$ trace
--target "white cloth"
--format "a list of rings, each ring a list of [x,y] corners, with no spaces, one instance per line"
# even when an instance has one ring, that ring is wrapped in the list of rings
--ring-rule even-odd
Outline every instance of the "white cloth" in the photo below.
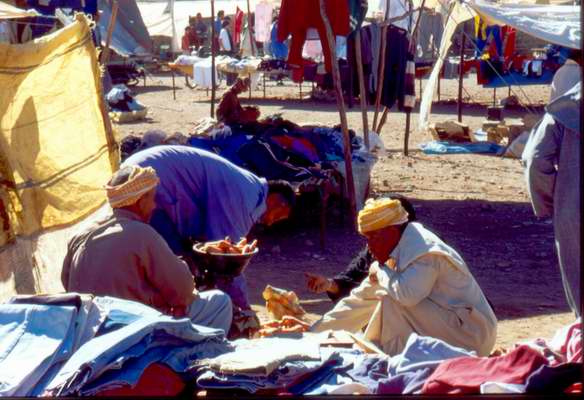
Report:
[[[193,67],[193,79],[195,83],[198,87],[208,89],[212,88],[212,66],[211,59],[209,58],[197,63]]]
[[[520,384],[507,383],[495,382],[486,382],[480,385],[480,394],[496,394],[525,393],[526,385]]]
[[[581,73],[579,64],[569,58],[562,67],[558,69],[554,76],[551,86],[550,97],[550,102],[564,94],[578,83],[581,79]]]
[[[374,283],[368,278],[346,298],[339,301],[334,308],[313,326],[312,330],[318,332],[328,329],[342,329],[357,332],[367,325],[365,338],[380,346],[388,355],[395,355],[402,351],[410,334],[415,332],[421,335],[435,337],[452,345],[475,351],[481,356],[488,355],[495,344],[497,320],[484,295],[460,255],[419,223],[409,223],[399,243],[390,256],[396,263],[395,271],[386,266],[380,267],[377,275],[378,283]]]
[[[226,28],[222,28],[220,32],[219,38],[221,45],[222,50],[226,51],[230,51],[232,50],[231,46],[231,42],[229,38],[229,33],[227,29]]]
[[[271,4],[266,2],[261,2],[257,4],[255,11],[255,41],[264,43],[267,42],[271,39],[270,38],[273,8]]]
[[[313,336],[300,339],[278,338],[265,338],[248,340],[244,339],[234,342],[236,349],[234,352],[227,353],[207,361],[207,365],[211,368],[223,373],[246,373],[266,376],[270,374],[282,364],[287,361],[312,360],[320,360],[321,356],[320,353],[319,336]]]
[[[536,38],[565,47],[579,49],[581,37],[580,18],[580,5],[557,5],[509,4],[499,4],[482,0],[472,0],[467,3],[478,13],[493,24],[500,25],[507,25]]]

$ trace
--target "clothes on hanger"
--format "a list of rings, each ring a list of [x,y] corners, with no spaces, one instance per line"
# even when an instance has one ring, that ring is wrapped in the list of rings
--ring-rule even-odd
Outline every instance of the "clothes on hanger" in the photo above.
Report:
[[[272,19],[273,8],[271,4],[263,1],[256,5],[255,16],[255,40],[264,43],[270,41],[270,30]]]
[[[281,5],[278,29],[278,41],[284,41],[290,35],[292,36],[288,60],[288,64],[293,68],[297,70],[301,68],[303,64],[302,55],[302,49],[307,37],[307,32],[308,28],[314,28],[318,31],[320,38],[326,38],[326,30],[320,12],[320,7],[319,2],[311,0],[283,0]],[[332,30],[335,35],[346,36],[349,32],[349,15],[348,2],[335,0],[325,0],[325,6]],[[326,69],[329,73],[332,69],[331,53],[327,40],[321,40],[325,62]],[[293,78],[295,81],[302,80],[302,74],[293,72]]]

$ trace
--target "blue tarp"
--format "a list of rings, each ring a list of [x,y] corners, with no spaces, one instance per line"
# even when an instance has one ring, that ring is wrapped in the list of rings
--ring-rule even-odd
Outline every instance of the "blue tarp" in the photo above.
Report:
[[[488,142],[462,143],[453,143],[442,141],[434,141],[422,144],[418,147],[426,154],[470,154],[474,153],[483,154],[489,154],[487,153],[495,154],[503,150],[505,147],[494,143]]]

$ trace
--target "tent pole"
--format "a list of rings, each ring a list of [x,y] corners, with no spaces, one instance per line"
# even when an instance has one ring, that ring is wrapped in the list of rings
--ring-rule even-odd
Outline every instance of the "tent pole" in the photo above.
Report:
[[[356,206],[354,181],[352,169],[352,164],[351,143],[349,135],[346,111],[345,112],[344,100],[341,86],[340,73],[336,54],[335,39],[330,22],[327,15],[324,0],[319,0],[320,6],[320,12],[326,31],[328,44],[330,51],[334,86],[335,88],[337,103],[339,111],[343,136],[343,148],[348,194],[350,209],[349,211],[351,228],[354,229],[356,222]]]
[[[389,108],[385,107],[382,115],[379,122],[378,127],[378,133],[381,134],[381,131],[386,122],[388,116],[389,110]]]
[[[411,112],[409,109],[406,112],[406,123],[404,141],[404,156],[408,156],[409,139],[410,133]]]
[[[496,88],[493,88],[493,106],[496,106]]]
[[[102,63],[105,67],[109,61],[110,57],[110,46],[117,17],[118,9],[118,4],[117,0],[113,0],[112,7],[112,12],[109,23],[107,33],[105,47],[103,51]]]
[[[255,56],[255,40],[252,34],[251,23],[251,13],[250,0],[247,0],[247,7],[248,21],[247,19],[248,26],[249,36],[250,34],[251,48],[252,56]],[[251,97],[251,91],[250,93],[250,99]]]
[[[377,125],[378,118],[380,110],[380,104],[383,87],[384,80],[385,66],[386,44],[388,25],[384,24],[381,31],[381,42],[379,55],[380,61],[378,76],[377,89],[375,105],[375,109],[373,123],[373,130],[379,133],[379,129]],[[387,19],[388,21],[389,16],[391,0],[387,0],[384,23]]]
[[[369,148],[369,131],[368,124],[367,103],[362,62],[362,57],[361,38],[360,29],[357,29],[355,36],[355,46],[357,70],[359,83],[360,95],[360,102],[363,124],[363,132],[365,145],[368,150]]]
[[[215,118],[215,110],[216,88],[216,81],[215,58],[216,49],[215,42],[215,12],[215,4],[214,0],[210,0],[211,10],[211,65],[212,69],[211,74],[211,81],[212,85],[211,92],[211,105],[210,114],[211,118]]]
[[[461,27],[461,37],[462,37],[460,49],[460,56],[459,75],[458,98],[457,102],[458,116],[458,121],[462,123],[462,102],[463,80],[463,69],[464,55],[465,39],[466,37],[464,33],[464,24]]]

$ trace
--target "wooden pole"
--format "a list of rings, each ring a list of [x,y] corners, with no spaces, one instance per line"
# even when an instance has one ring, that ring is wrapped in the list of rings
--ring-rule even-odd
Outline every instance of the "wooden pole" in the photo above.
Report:
[[[173,99],[176,100],[176,89],[175,78],[175,74],[174,70],[171,69],[172,78],[173,94]]]
[[[112,7],[112,12],[109,23],[106,38],[105,48],[103,49],[102,63],[105,67],[109,61],[110,57],[110,46],[117,17],[118,9],[118,4],[117,0],[113,0]]]
[[[212,85],[211,92],[211,103],[210,114],[211,118],[215,118],[215,110],[216,88],[216,81],[215,58],[216,49],[215,38],[215,4],[214,0],[210,0],[211,10],[211,65],[212,69],[211,74],[211,81]]]
[[[369,149],[369,132],[368,123],[367,102],[364,78],[364,75],[362,61],[362,55],[361,40],[360,29],[357,29],[355,36],[355,43],[356,61],[360,92],[360,104],[362,116],[364,141],[367,149]]]
[[[255,40],[253,34],[252,36],[251,17],[251,13],[250,0],[247,0],[247,4],[248,24],[248,29],[250,37],[251,44],[251,48],[252,56],[255,56]]]
[[[333,79],[339,111],[343,136],[343,147],[347,187],[347,192],[349,200],[350,209],[349,211],[351,228],[354,229],[356,222],[356,207],[355,190],[352,169],[352,163],[351,144],[349,135],[347,119],[341,85],[340,73],[336,53],[335,39],[326,10],[324,0],[319,0],[321,17],[325,26],[327,39],[330,50]]]
[[[377,124],[380,108],[380,104],[384,81],[385,63],[386,47],[387,43],[386,42],[388,25],[383,25],[381,32],[381,42],[379,55],[380,59],[380,63],[378,73],[377,91],[376,95],[375,108],[373,123],[373,130],[379,133],[379,130]],[[385,20],[387,20],[389,16],[390,6],[391,0],[387,0],[386,8],[385,13]]]
[[[386,122],[388,116],[389,110],[389,108],[385,107],[382,115],[379,122],[378,127],[378,131],[380,135],[382,130],[382,129]]]
[[[406,111],[406,123],[404,141],[404,156],[408,156],[409,139],[410,131],[411,116],[411,112],[408,108],[408,111]]]
[[[461,34],[462,40],[461,38],[460,55],[459,75],[458,98],[457,102],[458,116],[458,121],[462,123],[462,102],[463,80],[463,69],[464,57],[465,39],[466,37],[464,33],[464,24],[461,27]]]
[[[411,53],[415,53],[415,46],[417,35],[423,12],[425,3],[426,0],[422,0],[415,26],[413,30],[414,31],[410,31],[411,37],[411,41],[409,49]],[[409,138],[410,134],[411,114],[411,109],[412,108],[408,107],[406,113],[406,122],[404,138],[404,155],[408,157]],[[422,80],[420,77],[420,100],[422,97]],[[410,6],[413,10],[413,5],[410,1]],[[411,29],[411,18],[409,28]]]

